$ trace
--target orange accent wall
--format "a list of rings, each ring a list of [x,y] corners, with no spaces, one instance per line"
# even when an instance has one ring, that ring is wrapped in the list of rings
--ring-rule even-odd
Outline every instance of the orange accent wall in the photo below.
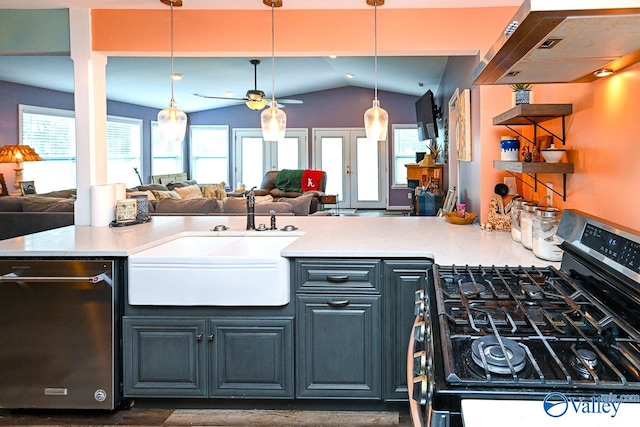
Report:
[[[511,7],[448,9],[378,9],[378,54],[428,54],[437,55],[483,53],[493,44],[499,32],[517,8]],[[295,56],[332,54],[343,55],[371,55],[373,51],[373,38],[374,18],[372,10],[292,10],[280,9],[275,12],[275,35],[276,54]],[[176,55],[185,54],[216,56],[266,55],[271,53],[271,12],[266,7],[264,11],[228,10],[186,10],[174,9],[174,48]],[[170,43],[170,15],[168,10],[133,10],[97,9],[92,11],[93,50],[124,54],[145,53],[158,54],[168,52]]]
[[[636,64],[612,76],[590,83],[536,85],[533,90],[535,103],[572,103],[574,113],[566,119],[566,147],[570,150],[567,155],[569,161],[574,163],[575,173],[567,176],[567,201],[563,202],[559,196],[554,195],[554,206],[578,209],[607,219],[640,231],[640,121],[637,116],[640,109],[640,64]],[[510,108],[510,89],[506,87],[483,87],[481,104],[482,140],[482,221],[486,221],[486,213],[495,183],[502,182],[502,177],[509,176],[506,172],[493,169],[493,160],[500,158],[499,141],[501,135],[512,135],[509,130],[500,126],[492,126],[492,117]],[[562,189],[561,175],[540,174],[538,178],[546,182],[552,182],[555,189]],[[545,187],[539,187],[537,194],[521,186],[521,194],[534,201],[547,194]],[[561,121],[544,122],[553,132],[560,132]]]

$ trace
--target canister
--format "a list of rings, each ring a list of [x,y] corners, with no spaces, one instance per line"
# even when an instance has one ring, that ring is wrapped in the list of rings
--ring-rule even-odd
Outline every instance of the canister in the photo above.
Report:
[[[514,136],[502,136],[500,141],[501,155],[501,160],[506,161],[519,161],[520,142],[518,138]]]
[[[550,261],[561,261],[563,251],[559,246],[560,242],[556,235],[556,232],[561,219],[562,214],[559,209],[551,207],[541,207],[536,210],[533,220],[532,227],[532,244],[534,255],[539,258]]]
[[[523,203],[523,209],[520,216],[521,236],[521,242],[524,247],[528,249],[532,250],[533,244],[533,220],[535,212],[538,208],[537,204],[531,203]]]
[[[512,239],[516,242],[522,242],[521,223],[521,214],[523,210],[523,205],[529,202],[521,198],[514,200],[511,209],[511,233]]]
[[[125,223],[132,222],[136,221],[137,213],[137,205],[136,200],[130,199],[124,199],[116,201],[116,223]]]

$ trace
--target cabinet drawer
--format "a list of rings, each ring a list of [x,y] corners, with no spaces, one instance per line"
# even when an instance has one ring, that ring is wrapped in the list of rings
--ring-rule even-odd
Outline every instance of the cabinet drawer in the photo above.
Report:
[[[296,283],[296,291],[301,292],[332,292],[381,293],[381,260],[356,260],[342,259],[338,260],[326,259],[297,259],[294,264]]]

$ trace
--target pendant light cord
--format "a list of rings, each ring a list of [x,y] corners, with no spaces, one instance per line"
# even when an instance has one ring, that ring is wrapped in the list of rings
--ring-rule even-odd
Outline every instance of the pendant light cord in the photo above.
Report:
[[[172,0],[170,2],[170,33],[171,67],[171,73],[170,77],[171,81],[171,103],[175,102],[174,101],[174,26],[173,5],[174,1]]]
[[[378,94],[377,85],[377,0],[374,3],[374,99],[377,100],[377,92]]]
[[[275,1],[272,1],[271,6],[271,35],[272,41],[271,39],[272,55],[272,102],[275,102],[275,25],[274,21],[275,13]]]

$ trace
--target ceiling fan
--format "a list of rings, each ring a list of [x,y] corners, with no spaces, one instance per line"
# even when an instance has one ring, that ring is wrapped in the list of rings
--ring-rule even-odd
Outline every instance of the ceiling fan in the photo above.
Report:
[[[249,108],[255,110],[261,110],[268,105],[269,101],[265,94],[262,90],[257,89],[257,66],[262,62],[256,58],[249,61],[254,67],[254,88],[247,91],[244,98],[223,97],[215,96],[210,96],[196,93],[193,95],[205,98],[213,99],[236,100],[244,101]],[[292,99],[277,99],[278,104],[302,104],[304,101]]]

